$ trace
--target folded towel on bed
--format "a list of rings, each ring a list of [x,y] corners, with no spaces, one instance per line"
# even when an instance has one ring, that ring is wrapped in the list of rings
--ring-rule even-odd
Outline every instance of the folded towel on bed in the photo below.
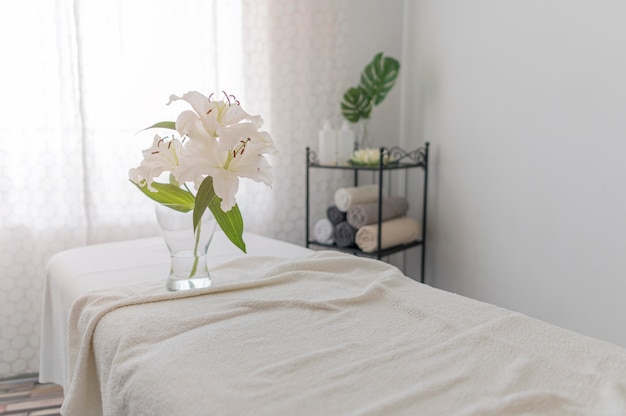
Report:
[[[355,228],[359,228],[366,225],[373,224],[378,222],[378,205],[377,201],[372,203],[354,205],[348,209],[346,218],[348,223]],[[402,197],[393,197],[383,199],[382,204],[382,216],[381,220],[384,221],[403,216],[407,213],[409,205],[407,199]]]
[[[336,205],[333,205],[327,208],[327,218],[329,219],[333,226],[336,225],[341,222],[346,220],[346,212],[344,212],[338,209]]]
[[[381,223],[382,230],[381,239],[381,249],[385,249],[397,245],[410,243],[418,238],[421,233],[420,224],[412,218],[406,217],[400,217]],[[356,245],[364,252],[373,252],[377,250],[378,224],[372,224],[361,227],[357,232],[355,238]]]
[[[329,219],[324,218],[317,221],[314,225],[313,231],[314,239],[319,242],[325,244],[332,244],[333,242],[334,227]]]
[[[368,185],[356,187],[340,188],[334,193],[334,200],[335,204],[340,211],[345,212],[352,206],[357,204],[373,202],[377,201],[378,195],[378,185],[374,184],[372,185]]]
[[[340,223],[335,226],[334,235],[335,243],[340,247],[355,247],[355,237],[357,230],[345,221]]]

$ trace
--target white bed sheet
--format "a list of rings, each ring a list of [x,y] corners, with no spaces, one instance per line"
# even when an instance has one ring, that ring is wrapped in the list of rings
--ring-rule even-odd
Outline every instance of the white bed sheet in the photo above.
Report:
[[[165,283],[169,269],[169,254],[163,239],[158,237],[80,247],[64,251],[53,256],[48,263],[42,312],[42,319],[39,381],[57,383],[66,389],[68,376],[67,325],[72,304],[80,297],[94,290],[140,284]],[[273,256],[287,258],[296,258],[312,252],[303,247],[250,233],[244,233],[248,255]],[[211,244],[208,260],[209,269],[235,258],[246,256],[230,242],[219,228]]]

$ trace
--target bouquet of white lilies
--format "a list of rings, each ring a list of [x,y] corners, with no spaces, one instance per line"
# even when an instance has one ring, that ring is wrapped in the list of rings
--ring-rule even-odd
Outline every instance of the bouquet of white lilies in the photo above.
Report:
[[[146,195],[155,201],[172,209],[183,212],[193,211],[193,225],[195,231],[207,207],[212,212],[223,231],[235,245],[245,252],[245,244],[243,240],[243,221],[235,199],[239,185],[239,178],[248,178],[271,186],[273,181],[272,168],[264,155],[276,152],[270,133],[259,131],[263,123],[261,116],[252,116],[244,111],[234,96],[225,94],[221,99],[215,99],[213,94],[207,97],[196,91],[191,91],[180,97],[172,95],[167,105],[178,100],[186,101],[194,109],[181,112],[175,122],[167,121],[157,123],[147,128],[167,129],[172,131],[171,135],[161,136],[156,133],[151,147],[143,151],[144,158],[139,166],[130,170],[129,175],[131,181]],[[166,172],[170,173],[167,181],[159,182],[154,180]],[[188,183],[193,185],[195,192],[190,189]]]

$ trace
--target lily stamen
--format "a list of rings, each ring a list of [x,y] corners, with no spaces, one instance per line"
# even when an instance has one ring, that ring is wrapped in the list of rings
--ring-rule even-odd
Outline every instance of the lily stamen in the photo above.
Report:
[[[235,158],[237,154],[243,155],[246,146],[251,140],[252,139],[248,138],[244,141],[245,140],[240,140],[240,144],[241,143],[234,151],[233,149],[233,158]]]
[[[235,159],[238,154],[243,155],[247,144],[251,141],[251,138],[247,138],[246,140],[240,140],[240,144],[234,149],[230,151],[233,153],[230,153],[225,163],[224,164],[224,169],[228,169],[232,160]]]

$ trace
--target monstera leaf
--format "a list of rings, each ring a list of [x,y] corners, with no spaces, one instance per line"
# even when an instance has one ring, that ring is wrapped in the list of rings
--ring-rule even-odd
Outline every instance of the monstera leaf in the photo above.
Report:
[[[393,58],[389,57],[383,58],[383,53],[378,53],[374,58],[371,63],[366,66],[361,76],[361,85],[376,106],[380,104],[395,84],[399,71],[399,62]]]
[[[396,59],[389,57],[384,57],[382,52],[379,52],[365,68],[362,72],[359,85],[348,89],[344,95],[341,104],[342,114],[348,121],[356,123],[361,119],[369,119],[372,108],[376,105],[380,104],[395,84],[399,71],[400,65]]]
[[[347,121],[356,122],[361,118],[368,118],[372,109],[372,101],[366,90],[360,87],[351,87],[344,95],[344,102],[341,103],[342,112]]]

